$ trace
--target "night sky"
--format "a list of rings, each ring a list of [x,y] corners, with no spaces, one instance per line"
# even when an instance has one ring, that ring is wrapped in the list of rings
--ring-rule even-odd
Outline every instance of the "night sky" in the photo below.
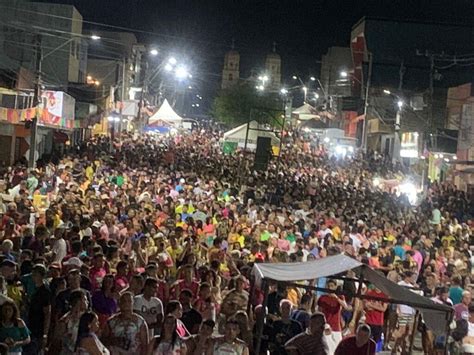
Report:
[[[137,32],[139,39],[144,42],[153,43],[166,50],[189,58],[203,90],[210,94],[218,84],[225,51],[229,49],[233,37],[237,49],[241,55],[241,68],[245,77],[251,68],[263,67],[265,54],[271,51],[273,41],[277,42],[277,51],[282,57],[283,82],[287,81],[295,72],[302,76],[319,75],[319,66],[317,62],[330,46],[349,46],[351,27],[363,16],[374,16],[397,19],[413,19],[427,21],[472,23],[474,16],[474,0],[410,0],[406,1],[366,0],[334,0],[330,1],[314,0],[163,0],[46,0],[42,2],[66,3],[75,5],[86,20],[155,33],[155,35]],[[89,24],[85,24],[85,28],[99,27]]]

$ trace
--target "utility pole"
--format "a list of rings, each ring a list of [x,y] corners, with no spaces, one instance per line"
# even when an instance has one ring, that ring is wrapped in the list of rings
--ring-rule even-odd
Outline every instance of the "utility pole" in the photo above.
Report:
[[[32,121],[30,131],[30,143],[28,165],[29,169],[34,169],[36,165],[35,157],[37,141],[37,130],[39,117],[39,113],[41,98],[41,81],[42,59],[41,35],[37,34],[36,37],[36,69],[36,79],[33,99],[35,107],[35,116]]]
[[[124,55],[122,63],[122,75],[121,96],[121,104],[119,110],[119,119],[118,126],[119,142],[121,139],[122,126],[123,116],[123,108],[125,100],[125,91],[126,71],[126,58]]]

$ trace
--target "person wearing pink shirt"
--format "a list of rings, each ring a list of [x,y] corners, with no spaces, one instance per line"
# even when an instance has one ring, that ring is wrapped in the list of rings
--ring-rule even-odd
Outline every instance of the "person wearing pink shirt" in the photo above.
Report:
[[[92,261],[93,265],[90,270],[89,272],[89,276],[91,283],[92,287],[92,291],[94,291],[100,288],[102,283],[103,278],[104,278],[107,273],[105,267],[104,255],[102,253],[98,253],[96,254],[95,254]]]

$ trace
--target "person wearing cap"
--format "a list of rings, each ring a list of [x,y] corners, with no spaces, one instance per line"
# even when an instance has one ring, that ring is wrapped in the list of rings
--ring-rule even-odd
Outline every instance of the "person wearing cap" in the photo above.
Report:
[[[16,260],[15,256],[10,252],[12,251],[14,244],[13,246],[13,242],[9,239],[4,239],[1,245],[1,252],[2,252],[0,256],[1,256],[5,259],[15,262]]]
[[[40,264],[35,264],[31,273],[34,284],[36,288],[36,292],[31,296],[31,302],[29,306],[28,319],[27,325],[31,332],[31,342],[24,350],[25,354],[38,354],[47,347],[50,328],[51,314],[51,306],[52,294],[48,287],[45,283],[45,279],[47,271],[44,265]]]

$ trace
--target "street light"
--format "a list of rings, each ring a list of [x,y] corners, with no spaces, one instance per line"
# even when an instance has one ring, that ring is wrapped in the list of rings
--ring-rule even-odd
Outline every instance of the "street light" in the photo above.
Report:
[[[101,39],[101,37],[97,35],[91,35],[90,38],[95,41],[97,41]]]
[[[165,70],[169,72],[173,70],[173,66],[169,63],[167,63],[164,68]]]
[[[347,78],[348,76],[348,72],[346,71],[341,71],[340,73],[340,77],[343,78]]]
[[[311,76],[310,79],[312,81],[316,81],[316,78],[313,76]]]
[[[292,78],[293,80],[297,80],[299,78],[295,75],[293,75]]]
[[[150,49],[150,54],[153,56],[157,56],[158,54],[158,50],[156,49],[152,49],[151,51]]]
[[[402,109],[402,108],[404,104],[405,103],[401,100],[400,99],[397,103],[398,108],[401,109]]]
[[[306,103],[307,96],[307,92],[308,90],[306,86],[302,86],[304,87],[302,88],[304,93],[304,103]]]
[[[386,89],[384,89],[383,92],[387,95],[391,95],[391,91]]]
[[[177,62],[176,58],[172,57],[171,56],[168,60],[168,63],[172,65],[176,65],[177,63]]]
[[[320,94],[316,93],[314,95],[316,99],[319,99],[319,95]]]
[[[284,95],[288,94],[288,90],[286,88],[282,88],[280,91],[280,93]]]
[[[187,68],[184,66],[180,66],[176,68],[175,72],[176,78],[181,80],[187,78],[189,74]]]

